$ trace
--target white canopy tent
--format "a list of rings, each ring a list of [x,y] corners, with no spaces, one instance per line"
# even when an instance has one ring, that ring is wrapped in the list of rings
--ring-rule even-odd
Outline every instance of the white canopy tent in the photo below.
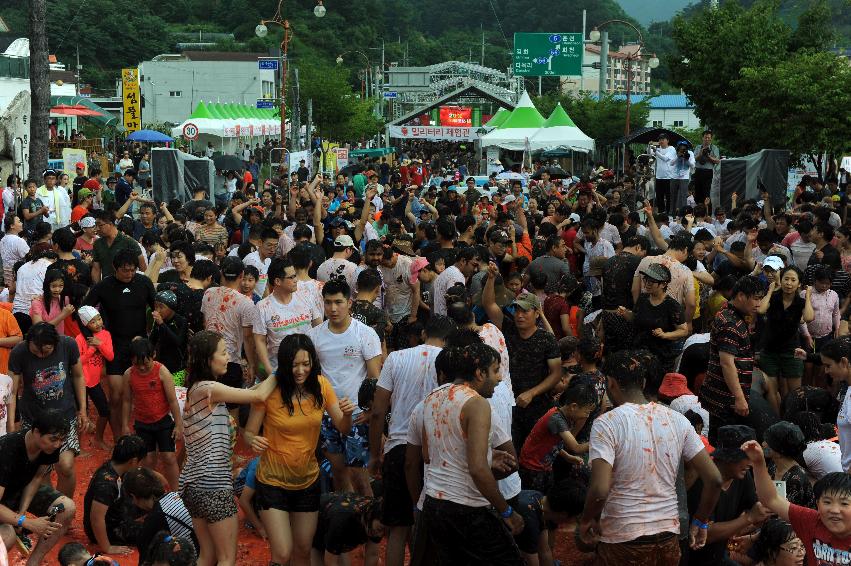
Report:
[[[529,146],[532,151],[541,150],[564,149],[585,152],[592,152],[595,147],[595,141],[578,128],[560,104],[559,102],[550,116],[545,122],[543,126],[529,141]]]
[[[524,92],[515,108],[502,124],[481,138],[482,147],[496,146],[505,149],[518,151],[527,150],[529,142],[542,127],[545,121],[543,117],[534,106],[528,94]]]

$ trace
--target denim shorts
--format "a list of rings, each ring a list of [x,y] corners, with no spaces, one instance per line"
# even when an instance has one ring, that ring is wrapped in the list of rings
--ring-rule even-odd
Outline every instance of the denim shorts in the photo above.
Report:
[[[349,434],[344,437],[334,426],[330,418],[326,413],[322,420],[321,429],[322,449],[332,454],[344,454],[346,467],[366,468],[369,462],[369,431],[367,423],[353,425]]]

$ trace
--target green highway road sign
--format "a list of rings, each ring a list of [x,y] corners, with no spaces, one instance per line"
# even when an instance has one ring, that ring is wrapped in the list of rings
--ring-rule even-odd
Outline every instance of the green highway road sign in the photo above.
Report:
[[[513,68],[515,74],[525,76],[581,76],[582,66],[583,38],[581,33],[514,33]]]

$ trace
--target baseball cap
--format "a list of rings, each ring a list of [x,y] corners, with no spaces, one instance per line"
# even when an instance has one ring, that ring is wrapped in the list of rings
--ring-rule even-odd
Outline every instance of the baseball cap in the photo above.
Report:
[[[85,164],[82,162],[78,162],[75,164],[75,168],[78,169],[85,169]]]
[[[78,310],[78,314],[80,318],[84,325],[86,325],[97,316],[101,315],[95,307],[86,305],[79,308]]]
[[[96,221],[94,217],[91,216],[87,216],[82,218],[79,222],[80,228],[90,228],[95,227]]]
[[[694,395],[688,388],[686,375],[676,373],[666,373],[661,384],[658,391],[659,395],[666,397],[670,399],[674,399],[684,395]]]
[[[515,298],[511,304],[525,311],[536,310],[540,308],[540,302],[538,298],[535,294],[527,292],[523,292]]]
[[[763,262],[763,268],[770,268],[778,272],[784,268],[785,264],[783,260],[778,256],[767,256]]]
[[[334,241],[334,248],[347,248],[354,247],[354,243],[351,237],[344,234],[337,237]]]
[[[221,272],[224,277],[228,279],[237,279],[244,271],[244,263],[239,257],[231,256],[226,256],[222,261],[220,265]]]
[[[571,213],[569,217],[569,219],[572,223],[576,223],[581,221],[579,214],[575,213]]]
[[[671,281],[671,274],[669,269],[663,265],[656,263],[652,263],[639,272],[639,273],[656,282],[667,283]]]
[[[713,459],[730,462],[738,462],[742,460],[747,459],[747,455],[740,448],[745,442],[756,439],[754,428],[746,425],[726,425],[718,429],[717,441],[715,445],[715,450],[712,455]]]
[[[57,176],[57,173],[55,169],[49,168],[44,170],[42,175],[44,179],[45,178],[49,176]]]
[[[89,178],[91,179],[86,180],[84,184],[83,183],[83,188],[89,189],[93,191],[101,188],[100,181],[94,178]]]
[[[83,188],[78,191],[78,199],[82,199],[92,195],[93,194],[91,190],[87,188]]]
[[[517,199],[516,198],[513,194],[509,194],[503,198],[503,204],[507,204],[515,201]]]

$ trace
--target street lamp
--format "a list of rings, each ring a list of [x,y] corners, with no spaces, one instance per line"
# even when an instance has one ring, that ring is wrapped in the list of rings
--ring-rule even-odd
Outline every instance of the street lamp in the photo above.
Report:
[[[366,53],[356,49],[348,50],[338,55],[335,62],[339,65],[344,62],[344,56],[350,53],[355,53],[363,57],[366,63],[364,70],[364,78],[362,84],[362,95],[365,99],[368,94],[368,90],[367,86],[369,81],[369,76],[371,65],[370,59]]]
[[[255,33],[257,37],[262,38],[266,37],[269,31],[267,25],[274,24],[283,28],[284,32],[280,46],[282,55],[281,59],[282,63],[280,73],[280,124],[281,146],[285,145],[286,141],[286,79],[288,63],[287,55],[288,47],[291,38],[289,21],[283,17],[282,13],[284,0],[278,0],[277,8],[276,12],[272,18],[267,20],[261,20],[259,24],[255,27]],[[321,18],[325,16],[327,11],[323,4],[323,0],[317,0],[317,4],[314,9],[314,14],[317,18]]]

